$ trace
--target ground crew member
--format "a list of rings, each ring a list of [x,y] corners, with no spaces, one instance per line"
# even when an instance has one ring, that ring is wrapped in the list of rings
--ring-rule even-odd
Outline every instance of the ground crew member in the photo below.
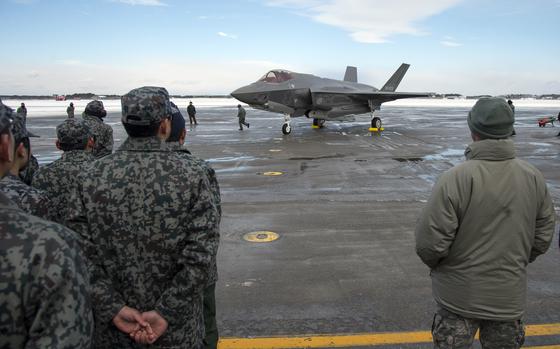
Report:
[[[515,120],[515,106],[513,104],[512,100],[508,99],[508,101],[507,102],[513,113],[514,117]],[[510,135],[516,135],[516,132],[514,128],[512,128],[512,134]]]
[[[61,158],[41,168],[35,176],[33,180],[33,187],[45,192],[51,201],[55,211],[57,222],[64,222],[67,217],[68,205],[71,205],[71,196],[74,191],[78,189],[78,181],[80,173],[84,172],[89,164],[95,160],[92,153],[92,150],[94,146],[93,135],[88,125],[83,121],[75,119],[67,119],[61,124],[56,127],[57,136],[56,147],[64,152]]]
[[[0,319],[0,347],[13,349],[34,348],[89,348],[92,339],[93,323],[89,293],[89,278],[79,248],[75,233],[62,226],[25,213],[0,192],[0,266],[0,308],[2,312]],[[14,153],[14,140],[10,128],[13,113],[10,108],[0,104],[0,178],[10,171]]]
[[[558,114],[557,120],[558,118],[558,122],[560,122],[560,111]],[[560,136],[560,132],[559,132],[557,136]]]
[[[20,172],[24,170],[29,164],[31,150],[29,137],[35,136],[28,132],[22,118],[18,115],[13,117],[12,132],[15,141],[14,152],[14,158],[11,164],[10,170],[0,182],[0,191],[21,209],[28,213],[42,218],[48,220],[54,220],[55,214],[50,201],[45,193],[30,186],[23,182],[19,176]]]
[[[190,125],[194,124],[197,125],[196,116],[196,109],[191,100],[189,103],[189,105],[187,108],[187,112],[189,116]]]
[[[172,113],[171,135],[167,140],[168,147],[186,159],[184,161],[196,163],[206,174],[212,191],[214,203],[218,209],[219,220],[221,216],[221,200],[219,186],[217,181],[215,172],[212,168],[209,163],[192,155],[184,146],[186,134],[185,125],[185,120],[180,111],[173,103],[171,103]],[[212,261],[207,285],[204,290],[203,295],[203,313],[205,329],[204,346],[205,349],[216,349],[219,337],[216,318],[215,286],[218,279],[216,259],[214,254]]]
[[[239,104],[238,105],[238,112],[237,116],[239,120],[239,130],[243,130],[243,125],[245,125],[248,129],[250,126],[250,124],[245,122],[246,112],[244,108]]]
[[[74,114],[75,109],[72,101],[67,108],[67,111],[66,109],[68,116],[68,118],[74,118],[75,115]]]
[[[95,100],[88,103],[82,116],[92,131],[94,136],[95,144],[93,151],[94,157],[98,159],[111,154],[113,147],[113,130],[111,126],[103,122],[103,118],[108,114],[104,108],[102,101]]]
[[[438,307],[432,327],[435,348],[471,348],[475,333],[480,329],[480,340],[483,348],[518,348],[524,343],[524,328],[521,320],[525,310],[527,282],[527,265],[548,249],[553,236],[555,224],[555,211],[543,176],[536,168],[524,161],[516,158],[513,141],[507,138],[511,135],[514,120],[513,111],[502,98],[480,98],[468,114],[468,124],[474,141],[465,151],[467,161],[444,173],[435,184],[431,197],[420,218],[416,230],[416,252],[431,271],[433,294]]]
[[[18,106],[16,113],[23,118],[24,122],[25,123],[26,123],[27,111],[25,104],[22,102],[20,106],[19,108]]]
[[[206,175],[199,167],[169,149],[165,142],[171,132],[169,95],[166,89],[159,87],[140,87],[122,96],[122,123],[129,137],[115,153],[94,162],[80,178],[81,187],[68,223],[83,237],[85,252],[91,262],[91,272],[94,277],[93,292],[96,327],[105,331],[96,333],[95,343],[97,348],[136,348],[134,341],[141,343],[154,343],[153,348],[199,348],[202,344],[204,329],[202,314],[202,291],[207,284],[210,265],[217,248],[219,216]]]

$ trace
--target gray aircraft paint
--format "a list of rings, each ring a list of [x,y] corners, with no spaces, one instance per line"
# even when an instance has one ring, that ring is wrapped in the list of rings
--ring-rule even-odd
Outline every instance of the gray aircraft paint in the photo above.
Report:
[[[395,91],[410,66],[403,63],[380,90],[374,87],[357,82],[357,68],[348,66],[343,81],[318,77],[310,74],[298,73],[280,69],[270,71],[257,81],[232,92],[233,97],[255,108],[286,115],[285,122],[288,126],[289,133],[289,117],[307,116],[316,120],[345,120],[347,116],[355,114],[372,113],[372,126],[381,126],[381,120],[373,116],[373,112],[380,109],[382,103],[404,98],[427,97],[429,93],[418,93],[396,92]]]

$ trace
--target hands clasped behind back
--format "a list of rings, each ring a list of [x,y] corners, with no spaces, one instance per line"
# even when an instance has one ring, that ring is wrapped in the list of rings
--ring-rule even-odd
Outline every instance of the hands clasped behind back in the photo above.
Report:
[[[131,338],[138,343],[145,344],[151,344],[153,343],[164,334],[167,329],[168,325],[167,321],[158,313],[154,310],[142,313],[137,310],[125,305],[113,319],[113,324],[122,332],[130,335]]]

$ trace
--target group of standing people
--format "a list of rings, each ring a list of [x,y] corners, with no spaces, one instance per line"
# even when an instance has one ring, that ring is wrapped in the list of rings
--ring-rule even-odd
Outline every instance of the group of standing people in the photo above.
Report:
[[[147,343],[157,348],[216,348],[218,335],[215,320],[215,283],[217,279],[216,259],[221,211],[219,187],[213,170],[207,163],[193,156],[183,146],[185,138],[185,120],[162,87],[140,87],[122,96],[122,123],[129,137],[117,151],[105,153],[111,147],[96,145],[103,137],[96,134],[95,128],[106,114],[101,101],[91,101],[86,108],[84,120],[68,119],[57,127],[57,147],[64,151],[62,158],[39,170],[33,181],[35,188],[20,186],[13,192],[0,187],[0,283],[6,286],[0,292],[0,309],[7,310],[0,319],[0,347],[107,348],[136,348]],[[416,226],[416,253],[430,269],[433,295],[438,306],[431,328],[435,348],[470,348],[478,330],[483,348],[518,348],[523,345],[525,333],[522,318],[526,308],[527,265],[549,249],[555,229],[555,210],[543,176],[534,166],[516,158],[512,139],[514,116],[512,108],[501,98],[482,98],[471,108],[467,120],[473,142],[465,151],[467,161],[442,174],[438,180]],[[21,120],[7,107],[0,103],[0,177],[17,175],[30,155],[29,133]],[[45,190],[49,204],[25,201],[33,191]],[[31,211],[34,205],[51,205],[57,213]]]
[[[207,163],[191,155],[183,146],[185,138],[185,120],[163,87],[140,87],[122,96],[122,123],[129,137],[113,154],[111,141],[106,143],[104,134],[95,132],[109,126],[102,122],[106,112],[101,101],[91,101],[84,112],[84,119],[69,118],[57,127],[57,147],[63,151],[62,158],[40,169],[34,177],[32,189],[44,195],[53,211],[37,217],[17,204],[25,195],[6,197],[4,190],[0,189],[0,260],[3,266],[0,276],[0,282],[8,287],[0,291],[0,308],[10,310],[0,318],[0,347],[109,348],[135,348],[148,343],[157,348],[216,348],[218,336],[215,320],[214,286],[217,278],[216,258],[221,212],[219,187],[213,170]],[[24,124],[19,125],[11,108],[0,104],[0,178],[10,171],[15,161],[15,148],[23,147],[22,156],[29,136]]]

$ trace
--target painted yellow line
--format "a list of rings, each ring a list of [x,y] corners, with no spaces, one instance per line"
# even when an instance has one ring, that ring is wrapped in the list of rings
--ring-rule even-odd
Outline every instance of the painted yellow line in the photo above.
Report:
[[[548,346],[541,346],[525,347],[526,346],[522,347],[525,349],[560,349],[560,345],[552,345]]]
[[[278,349],[311,348],[348,347],[371,346],[412,343],[424,343],[432,341],[431,333],[427,331],[418,331],[414,332],[379,333],[363,334],[356,334],[318,335],[287,337],[267,337],[245,338],[224,338],[219,340],[219,349]],[[526,336],[537,336],[560,335],[560,323],[555,323],[551,324],[526,325]],[[540,349],[560,349],[560,346],[544,346],[542,347],[534,347]]]

